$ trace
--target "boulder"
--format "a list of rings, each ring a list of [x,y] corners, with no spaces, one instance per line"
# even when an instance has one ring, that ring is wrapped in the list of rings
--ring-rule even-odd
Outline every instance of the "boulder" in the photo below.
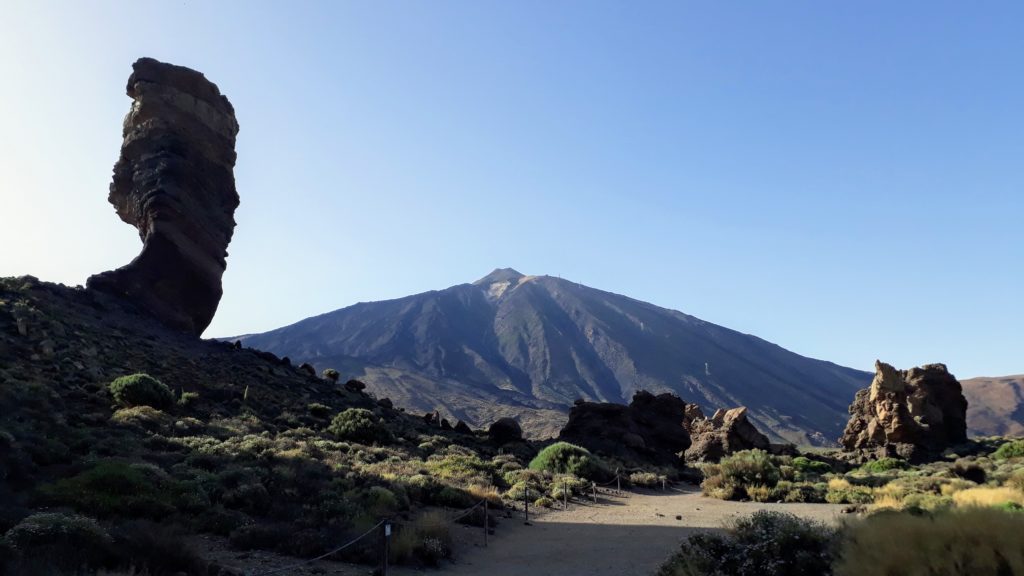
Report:
[[[454,427],[454,431],[463,434],[472,434],[472,429],[463,421],[459,419]]]
[[[769,439],[763,434],[748,420],[746,407],[739,407],[727,410],[718,409],[712,417],[694,420],[689,426],[693,442],[684,456],[688,462],[717,462],[724,456],[743,450],[754,449],[769,450],[771,446]]]
[[[488,435],[493,442],[499,445],[522,440],[522,430],[520,424],[514,419],[510,417],[504,417],[494,422],[488,429]]]
[[[571,409],[568,421],[559,434],[559,439],[582,446],[594,452],[614,457],[629,463],[644,463],[673,466],[681,463],[679,456],[690,444],[690,437],[684,426],[687,404],[677,396],[668,393],[656,395],[640,390],[634,396],[630,405],[586,402],[578,403]]]
[[[222,295],[221,279],[226,267],[227,250],[235,225],[233,214],[239,203],[232,171],[236,160],[235,138],[239,129],[231,103],[200,72],[146,58],[135,61],[126,92],[134,101],[123,125],[123,142],[107,198],[123,221],[136,227],[143,243],[142,252],[126,266],[90,277],[86,283],[90,289],[123,297],[162,321],[166,326],[199,336],[211,322]]]
[[[966,441],[966,417],[967,403],[960,383],[943,364],[932,364],[901,371],[886,363],[876,361],[874,378],[870,386],[857,392],[849,410],[851,415],[840,441],[845,451],[871,457],[894,456],[917,461],[929,459],[939,455],[946,448]]]
[[[310,376],[315,377],[317,376],[316,370],[311,364],[307,363],[303,363],[299,366],[298,370],[304,372]]]
[[[360,393],[366,389],[366,384],[361,381],[354,379],[350,379],[345,383],[344,387],[346,391]]]

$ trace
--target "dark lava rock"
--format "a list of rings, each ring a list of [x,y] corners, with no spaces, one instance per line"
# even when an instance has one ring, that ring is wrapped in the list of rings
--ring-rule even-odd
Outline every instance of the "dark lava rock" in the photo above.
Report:
[[[389,398],[385,397],[378,400],[377,405],[383,408],[389,409],[393,409],[393,401]]]
[[[463,421],[459,419],[454,428],[454,431],[464,434],[472,434],[472,429]]]
[[[307,363],[303,363],[298,367],[299,371],[305,372],[313,377],[318,377],[315,368],[311,365]]]
[[[684,426],[687,404],[677,396],[667,393],[656,396],[646,391],[638,391],[634,396],[630,405],[585,402],[577,404],[570,411],[569,420],[559,435],[559,439],[579,445],[598,453],[616,457],[628,462],[649,462],[654,464],[681,465],[679,455],[690,446],[691,440]]]
[[[235,138],[239,129],[231,103],[200,72],[146,58],[135,61],[126,92],[134,101],[125,119],[120,157],[115,165],[108,199],[121,219],[137,228],[144,246],[140,254],[126,266],[89,277],[88,288],[124,297],[173,328],[200,336],[212,320],[222,294],[221,278],[226,266],[227,249],[235,226],[233,215],[239,203],[232,171],[236,160]]]
[[[771,450],[770,440],[763,434],[748,420],[746,407],[739,407],[728,410],[718,409],[711,418],[695,420],[689,425],[693,443],[686,452],[685,457],[688,462],[717,462],[723,457],[738,451],[752,449]]]
[[[517,421],[509,417],[505,417],[496,421],[489,427],[488,434],[491,440],[497,444],[503,444],[520,441],[523,439],[521,426]]]
[[[366,384],[358,380],[354,379],[350,379],[345,383],[344,387],[347,391],[354,392],[361,392],[366,389]]]
[[[929,459],[939,455],[946,448],[966,441],[966,417],[967,403],[960,383],[943,364],[931,364],[902,371],[880,361],[875,362],[876,374],[869,388],[858,391],[849,409],[851,417],[840,440],[844,450],[868,457],[896,456],[916,461]]]

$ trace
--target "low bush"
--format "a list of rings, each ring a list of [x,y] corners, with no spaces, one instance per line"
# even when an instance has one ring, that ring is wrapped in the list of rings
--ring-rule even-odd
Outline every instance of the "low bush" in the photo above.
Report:
[[[452,538],[446,517],[439,510],[426,513],[415,521],[406,525],[402,525],[392,540],[390,551],[390,560],[397,564],[417,564],[433,567],[438,566],[441,560],[452,557]]]
[[[138,373],[133,375],[123,376],[115,379],[107,386],[116,403],[124,407],[145,406],[161,409],[169,408],[174,402],[174,396],[170,389],[160,381],[144,373]]]
[[[829,574],[836,531],[830,527],[789,514],[759,510],[749,517],[740,520],[725,534],[704,532],[690,536],[675,555],[659,570],[658,576],[820,576]]]
[[[1009,503],[1024,505],[1024,492],[1008,487],[976,487],[958,491],[952,495],[953,502],[959,507],[997,506]]]
[[[392,440],[392,436],[389,431],[371,411],[360,408],[349,408],[335,416],[328,428],[328,432],[333,434],[341,440],[355,442],[363,444],[389,444]]]
[[[781,472],[773,457],[764,451],[755,449],[737,452],[730,456],[724,458],[717,464],[708,464],[703,467],[704,479],[701,485],[704,494],[716,498],[730,500],[738,500],[749,496],[749,489],[753,488],[760,496],[765,488],[772,490],[781,479]]]
[[[330,415],[331,409],[329,406],[319,403],[310,403],[307,407],[308,412],[315,418],[326,419]]]
[[[79,474],[40,488],[39,493],[44,501],[54,504],[69,506],[83,512],[101,517],[119,516],[158,519],[165,517],[179,508],[194,508],[209,504],[204,493],[198,487],[178,482],[168,477],[163,471],[149,465],[129,464],[118,461],[100,461],[91,468]]]
[[[832,471],[832,467],[828,463],[810,459],[804,456],[797,456],[792,459],[791,465],[799,474],[800,478],[813,477],[818,477]]]
[[[39,569],[41,573],[47,573],[43,566],[49,566],[56,574],[63,570],[77,570],[84,566],[95,569],[111,562],[113,538],[95,520],[75,514],[55,513],[37,513],[26,518],[7,532],[4,538],[20,560]]]
[[[1021,536],[1024,532],[1024,515],[990,508],[975,508],[928,515],[917,515],[894,512],[874,514],[846,528],[835,567],[835,576],[873,576],[883,574],[898,574],[902,576],[994,576],[1024,574],[1024,548],[1021,544]]]
[[[598,458],[592,454],[587,449],[565,442],[558,442],[543,449],[529,464],[530,470],[544,471],[552,473],[568,474],[593,480],[600,480],[608,477],[610,473],[607,466]]]
[[[1019,439],[1004,443],[992,454],[992,458],[1001,460],[1004,459],[1024,457],[1024,439]]]
[[[893,470],[900,470],[905,469],[909,466],[905,460],[889,457],[879,459],[867,462],[860,467],[860,471],[871,474],[881,473]]]
[[[652,488],[657,487],[661,487],[666,478],[665,476],[650,472],[636,472],[629,475],[629,483],[634,486]]]

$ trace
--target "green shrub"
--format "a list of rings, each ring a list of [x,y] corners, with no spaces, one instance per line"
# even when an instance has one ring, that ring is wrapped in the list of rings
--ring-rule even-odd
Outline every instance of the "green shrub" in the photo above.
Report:
[[[751,516],[738,521],[727,534],[704,532],[692,535],[683,544],[681,548],[658,572],[658,576],[820,576],[830,574],[831,551],[836,537],[836,531],[830,527],[786,513],[758,511]]]
[[[173,418],[165,413],[157,409],[147,405],[142,405],[119,409],[114,412],[109,421],[123,426],[136,427],[141,428],[150,432],[160,432],[169,430],[173,422]]]
[[[139,373],[117,378],[107,386],[116,403],[124,407],[149,406],[160,409],[169,408],[174,402],[174,396],[170,389],[160,381],[144,373]]]
[[[389,431],[371,411],[360,408],[349,408],[335,416],[327,430],[342,440],[368,444],[378,443],[383,444],[391,443],[392,437]]]
[[[647,487],[661,487],[666,478],[664,475],[648,472],[636,472],[629,475],[629,483],[634,486]]]
[[[754,491],[774,488],[781,478],[781,473],[773,457],[764,451],[756,449],[738,452],[724,458],[717,464],[708,464],[703,467],[704,479],[701,485],[704,493],[709,496],[720,499],[735,500],[748,496],[748,488],[757,486]]]
[[[792,466],[800,473],[802,477],[813,476],[819,476],[831,472],[832,468],[828,463],[809,459],[804,456],[797,456],[792,459]]]
[[[77,475],[40,488],[40,495],[50,503],[69,506],[81,511],[101,517],[120,516],[159,519],[171,514],[178,508],[195,508],[197,498],[199,505],[208,504],[206,496],[198,487],[177,482],[155,467],[137,464],[132,465],[117,461],[100,461],[91,468]]]
[[[900,470],[908,468],[908,464],[905,460],[889,457],[879,459],[868,462],[862,465],[859,470],[866,473],[881,473],[893,470]]]
[[[992,455],[992,458],[997,459],[1002,459],[1015,458],[1024,456],[1024,439],[1019,439],[1002,444]]]
[[[1021,536],[1024,532],[1024,515],[991,508],[973,508],[928,515],[918,515],[895,512],[878,513],[853,524],[845,531],[835,569],[836,576],[863,576],[885,574],[898,574],[902,576],[992,576],[1024,574],[1024,548],[1021,544]]]
[[[35,565],[43,563],[56,569],[78,569],[84,565],[94,568],[107,563],[111,557],[113,540],[107,532],[92,519],[75,514],[55,513],[37,513],[26,518],[7,532],[4,538],[20,557]]]
[[[200,395],[196,392],[183,392],[177,402],[180,407],[187,407],[195,403],[199,399]]]
[[[794,485],[782,495],[783,501],[789,503],[820,503],[825,502],[826,495],[828,491],[826,483],[798,483]]]
[[[586,449],[566,442],[558,442],[543,449],[529,464],[530,470],[544,471],[552,473],[571,474],[576,476],[593,480],[598,480],[609,477],[610,473],[606,465]]]
[[[330,415],[331,409],[329,406],[319,403],[311,403],[307,405],[307,409],[311,416],[318,418],[326,418]]]

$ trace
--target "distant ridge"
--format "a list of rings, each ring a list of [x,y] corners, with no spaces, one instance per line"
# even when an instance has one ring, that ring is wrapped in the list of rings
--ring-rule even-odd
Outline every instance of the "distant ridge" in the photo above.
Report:
[[[556,434],[574,400],[628,402],[636,390],[671,391],[707,409],[746,405],[755,423],[775,438],[803,444],[833,444],[843,429],[855,391],[871,382],[869,373],[801,356],[757,337],[736,332],[675,311],[550,276],[526,276],[510,268],[499,268],[475,282],[392,300],[357,304],[265,333],[242,337],[244,344],[322,368],[331,367],[366,381],[374,392],[414,411],[440,411],[475,426],[484,426],[500,416],[515,416],[534,435]]]

